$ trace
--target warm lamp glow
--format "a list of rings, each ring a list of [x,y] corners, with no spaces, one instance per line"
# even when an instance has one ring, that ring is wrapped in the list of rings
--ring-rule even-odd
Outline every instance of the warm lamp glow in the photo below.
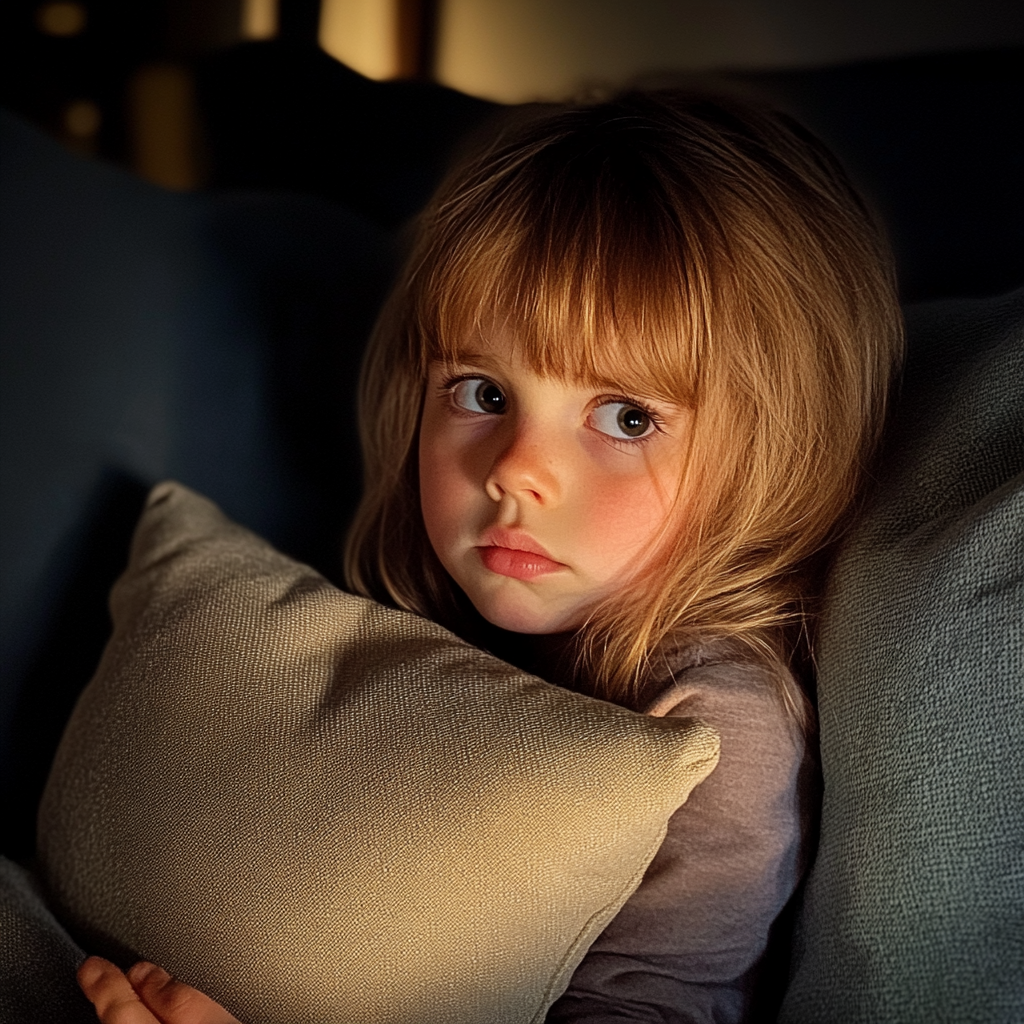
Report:
[[[191,73],[186,67],[170,63],[159,63],[141,67],[129,83],[128,96],[129,121],[135,170],[144,178],[154,183],[173,190],[195,189],[200,183],[198,160],[197,119],[195,89]]]
[[[829,64],[912,54],[1019,45],[1024,39],[1024,6],[1020,0],[962,3],[921,0],[891,3],[854,0],[609,0],[439,0],[434,72],[439,82],[471,94],[503,102],[563,99],[613,89],[644,75],[657,80],[677,73],[823,67]]]
[[[397,0],[322,0],[319,33],[320,46],[329,54],[360,73],[374,79],[394,78],[399,73],[397,14]]]
[[[273,39],[278,33],[278,0],[243,0],[241,14],[241,32],[242,38],[249,40]]]
[[[37,9],[36,16],[37,28],[46,34],[61,37],[71,37],[79,34],[85,29],[87,21],[87,12],[82,4],[69,2],[44,3]]]
[[[92,100],[80,99],[70,103],[64,111],[64,126],[66,131],[72,138],[81,140],[88,139],[96,135],[100,128],[102,117],[99,107]]]

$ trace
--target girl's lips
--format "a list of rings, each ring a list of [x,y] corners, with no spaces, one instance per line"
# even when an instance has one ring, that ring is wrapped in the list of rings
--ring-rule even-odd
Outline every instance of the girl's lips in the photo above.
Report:
[[[487,569],[501,575],[522,580],[528,580],[557,571],[565,567],[561,564],[539,553],[495,545],[479,547],[480,557]]]

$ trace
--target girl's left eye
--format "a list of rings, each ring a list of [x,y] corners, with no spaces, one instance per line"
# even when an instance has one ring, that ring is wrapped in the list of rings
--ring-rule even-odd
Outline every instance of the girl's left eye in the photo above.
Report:
[[[591,414],[592,424],[597,430],[617,440],[638,440],[647,436],[655,430],[656,426],[651,414],[634,404],[620,401],[606,403],[597,407]]]

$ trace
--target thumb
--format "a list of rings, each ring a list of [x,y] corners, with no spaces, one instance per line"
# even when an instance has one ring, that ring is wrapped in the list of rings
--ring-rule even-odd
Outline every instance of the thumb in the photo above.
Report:
[[[102,958],[93,956],[85,960],[77,972],[78,982],[86,997],[93,1003],[100,1021],[104,1024],[161,1024],[158,1020],[144,1005],[124,974],[112,963]]]
[[[238,1020],[212,999],[196,989],[178,980],[157,965],[140,960],[129,971],[127,977],[138,996],[162,1024],[241,1024]],[[125,1024],[136,1024],[133,1020]]]

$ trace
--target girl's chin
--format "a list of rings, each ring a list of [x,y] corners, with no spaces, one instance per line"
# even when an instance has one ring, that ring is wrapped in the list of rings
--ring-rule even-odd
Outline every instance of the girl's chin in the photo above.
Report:
[[[564,609],[553,610],[534,607],[519,602],[488,599],[474,600],[470,597],[478,612],[491,624],[506,631],[533,635],[541,635],[565,633],[577,629],[583,620],[579,615]]]

